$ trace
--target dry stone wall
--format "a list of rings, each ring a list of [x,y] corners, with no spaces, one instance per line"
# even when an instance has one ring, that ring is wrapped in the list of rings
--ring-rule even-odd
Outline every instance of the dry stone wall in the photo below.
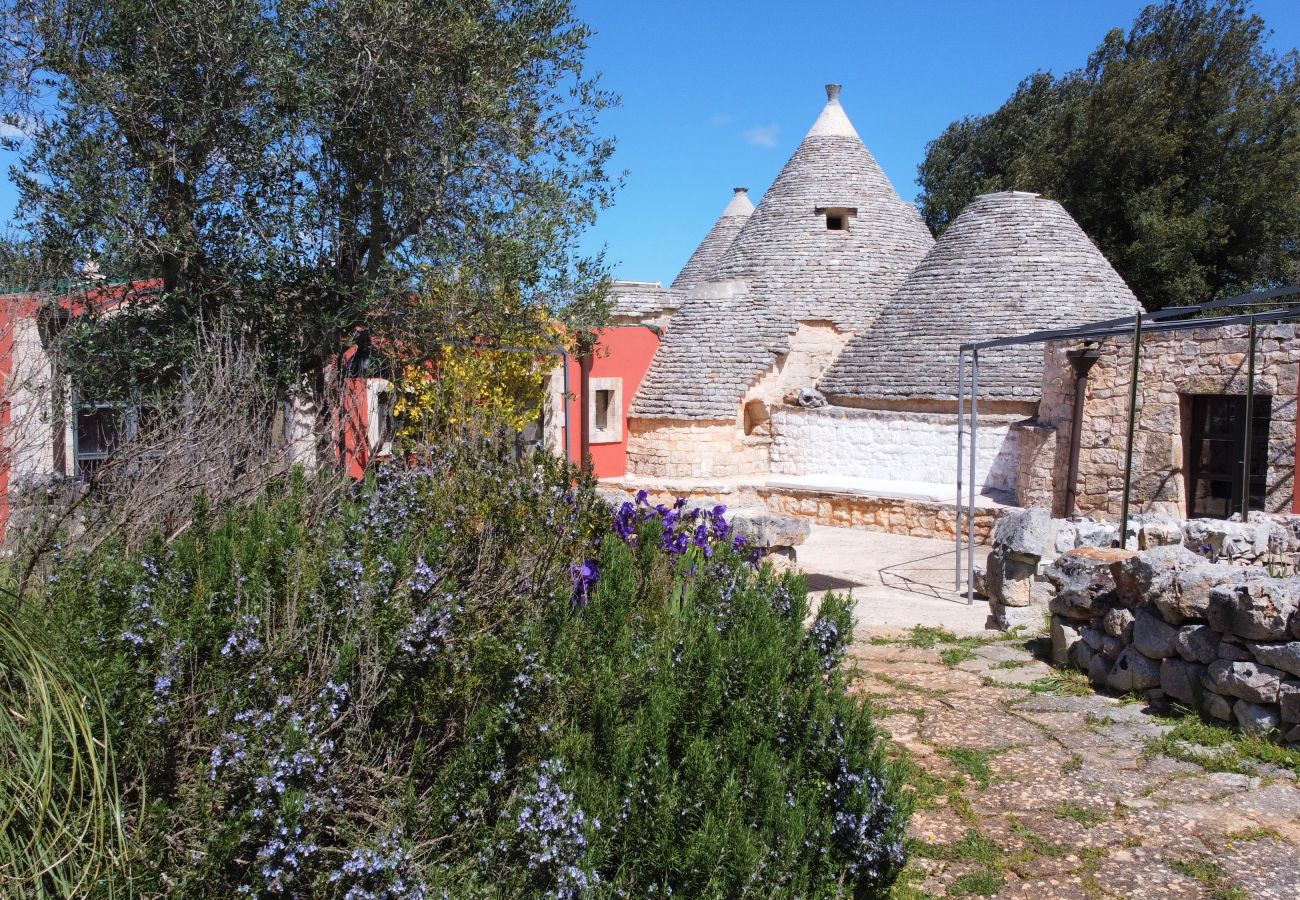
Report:
[[[706,421],[629,418],[627,464],[629,474],[657,478],[715,478],[768,473],[770,441],[766,438],[746,438],[735,421]]]

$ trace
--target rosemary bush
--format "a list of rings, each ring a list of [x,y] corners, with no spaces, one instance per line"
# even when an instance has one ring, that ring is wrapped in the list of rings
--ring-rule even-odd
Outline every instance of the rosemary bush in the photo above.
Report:
[[[851,630],[848,602],[829,596],[811,621],[801,580],[772,572],[731,535],[724,513],[632,504],[613,511],[571,469],[545,457],[523,468],[481,448],[461,448],[418,470],[386,473],[330,509],[319,509],[304,478],[286,483],[252,506],[218,512],[198,503],[188,531],[136,553],[110,547],[63,555],[36,605],[56,623],[47,640],[100,686],[131,852],[85,893],[182,896],[461,897],[867,897],[885,894],[901,866],[906,809],[865,707],[846,695],[838,661]]]

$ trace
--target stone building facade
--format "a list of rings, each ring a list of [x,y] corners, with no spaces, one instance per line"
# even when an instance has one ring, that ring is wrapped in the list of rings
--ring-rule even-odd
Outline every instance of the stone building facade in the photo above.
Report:
[[[1240,495],[1214,496],[1241,479],[1240,455],[1244,448],[1244,415],[1247,373],[1248,329],[1246,325],[1146,334],[1141,347],[1130,511],[1181,518],[1230,515],[1240,503]],[[1260,325],[1256,339],[1253,471],[1257,484],[1252,508],[1289,513],[1293,505],[1296,454],[1296,401],[1300,354],[1294,325]],[[1096,345],[1099,357],[1088,375],[1080,435],[1076,514],[1116,519],[1121,511],[1132,350],[1132,338],[1109,338]],[[1045,348],[1041,406],[1038,418],[1042,446],[1037,463],[1026,471],[1018,498],[1022,505],[1049,505],[1057,515],[1064,514],[1075,376],[1065,354],[1077,344],[1056,343]],[[1208,411],[1223,421],[1209,431],[1202,420]]]

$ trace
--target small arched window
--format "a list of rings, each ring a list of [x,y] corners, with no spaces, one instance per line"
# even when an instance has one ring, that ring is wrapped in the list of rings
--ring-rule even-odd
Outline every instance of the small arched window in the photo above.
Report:
[[[744,411],[744,432],[746,436],[770,434],[770,414],[763,401],[755,399],[745,404]]]

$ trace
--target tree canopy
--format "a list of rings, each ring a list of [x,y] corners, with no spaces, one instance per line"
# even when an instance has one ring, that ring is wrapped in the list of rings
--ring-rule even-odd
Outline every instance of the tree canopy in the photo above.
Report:
[[[955,121],[929,145],[919,173],[921,211],[932,232],[939,235],[970,200],[980,193],[1010,189],[1034,191],[1061,202],[1102,250],[1148,309],[1189,304],[1256,288],[1295,282],[1300,276],[1300,58],[1294,50],[1282,55],[1269,49],[1266,23],[1241,0],[1181,0],[1145,8],[1128,31],[1112,30],[1082,68],[1059,77],[1041,71],[1027,78],[997,112]]]
[[[614,101],[583,68],[589,32],[563,0],[3,0],[5,120],[24,152],[13,173],[20,192],[19,217],[40,257],[69,271],[88,262],[110,279],[142,282],[149,290],[125,312],[93,323],[84,335],[87,352],[124,370],[164,373],[180,363],[196,325],[222,316],[255,337],[283,379],[319,369],[359,323],[405,321],[395,310],[425,283],[455,283],[463,305],[448,314],[475,317],[488,328],[501,318],[492,305],[503,290],[521,299],[508,313],[545,319],[558,312],[580,321],[596,316],[604,262],[577,254],[576,237],[610,199],[617,182],[605,170],[613,145],[595,130],[597,116]]]

